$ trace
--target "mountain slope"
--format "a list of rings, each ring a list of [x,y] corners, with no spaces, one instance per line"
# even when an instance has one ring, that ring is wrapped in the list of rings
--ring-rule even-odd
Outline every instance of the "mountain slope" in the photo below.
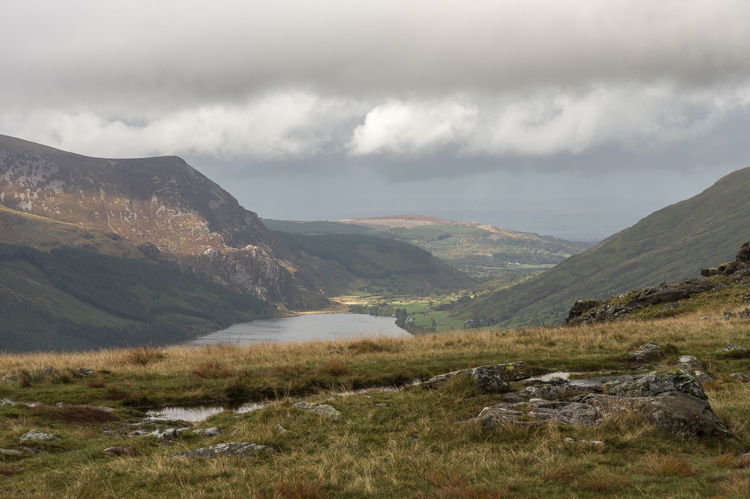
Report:
[[[419,215],[392,216],[341,220],[337,222],[297,222],[270,220],[263,220],[271,230],[310,235],[340,233],[370,235],[395,239],[423,248],[450,265],[478,279],[500,278],[506,281],[512,277],[548,268],[570,256],[590,246],[586,243],[574,242],[528,233],[524,233],[472,222],[460,222]]]
[[[135,245],[153,245],[158,251],[149,252],[156,259],[162,254],[174,259],[184,268],[237,289],[250,291],[262,298],[294,307],[325,301],[308,290],[316,286],[308,281],[289,251],[262,223],[255,214],[241,207],[236,199],[178,157],[167,157],[136,159],[100,159],[69,153],[7,136],[0,136],[0,204],[12,209],[128,238]]]
[[[703,192],[691,198],[653,213],[632,227],[614,235],[592,248],[568,259],[539,276],[503,290],[476,299],[464,308],[463,313],[495,319],[503,325],[515,326],[541,322],[552,323],[562,320],[573,303],[580,298],[602,298],[632,289],[697,275],[698,270],[708,262],[733,260],[736,248],[748,239],[750,214],[750,168],[745,168],[728,175]]]
[[[401,241],[365,235],[339,234],[301,235],[282,232],[276,232],[280,239],[303,260],[318,269],[319,281],[328,295],[338,295],[367,290],[374,292],[381,290],[385,293],[407,294],[423,296],[453,292],[473,286],[475,283],[464,274],[446,264],[423,249]]]
[[[38,251],[30,247],[0,244],[0,351],[52,350],[81,350],[90,348],[173,343],[193,338],[199,334],[211,332],[237,322],[272,316],[271,306],[254,296],[240,293],[168,266],[109,256],[73,248],[53,249],[49,252]]]

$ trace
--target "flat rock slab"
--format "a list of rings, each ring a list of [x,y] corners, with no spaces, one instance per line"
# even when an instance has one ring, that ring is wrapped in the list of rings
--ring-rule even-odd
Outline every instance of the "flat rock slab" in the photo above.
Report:
[[[638,413],[646,420],[663,429],[688,437],[710,435],[729,436],[729,432],[725,425],[715,416],[699,381],[688,369],[679,368],[661,373],[656,372],[643,375],[621,376],[564,381],[557,380],[504,395],[505,402],[484,408],[477,417],[472,419],[487,429],[504,424],[527,425],[539,425],[549,422],[557,422],[577,426],[593,426],[622,413]]]
[[[273,452],[273,450],[264,445],[260,445],[246,442],[229,442],[179,453],[171,456],[173,458],[205,458],[207,459],[221,457],[253,457],[266,450]]]
[[[314,412],[323,416],[330,417],[334,419],[339,419],[342,413],[330,405],[311,402],[300,401],[295,403],[293,407],[297,409],[309,411]]]
[[[54,435],[41,432],[35,430],[31,430],[18,439],[22,442],[55,442],[60,441],[60,438]]]

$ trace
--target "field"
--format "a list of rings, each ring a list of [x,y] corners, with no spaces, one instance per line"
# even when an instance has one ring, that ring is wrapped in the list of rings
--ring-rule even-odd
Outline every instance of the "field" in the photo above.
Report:
[[[701,321],[702,315],[718,316],[726,305],[715,300],[678,317],[559,329],[548,328],[429,334],[407,339],[382,339],[285,345],[144,348],[61,354],[0,355],[0,397],[19,402],[40,402],[38,406],[8,405],[0,406],[0,449],[23,450],[21,455],[0,455],[0,478],[5,496],[32,497],[141,497],[170,496],[207,497],[562,497],[748,497],[750,488],[750,430],[750,386],[728,377],[731,372],[750,373],[750,359],[723,358],[718,352],[727,342],[750,346],[750,321]],[[508,426],[489,431],[463,422],[497,400],[497,396],[482,394],[460,380],[433,391],[410,385],[413,380],[472,366],[524,360],[535,373],[566,370],[588,375],[601,371],[633,372],[639,367],[625,354],[648,340],[672,347],[661,363],[674,366],[679,354],[696,355],[714,380],[704,385],[713,409],[734,434],[731,439],[688,439],[668,434],[631,415],[594,428],[577,428],[556,424],[533,428]],[[261,409],[243,414],[227,411],[194,425],[198,428],[220,427],[221,435],[207,438],[186,432],[166,445],[152,436],[124,437],[132,429],[155,430],[155,422],[143,423],[144,409],[169,405],[236,404],[250,401],[271,402]],[[222,442],[253,442],[274,449],[255,458],[179,459],[170,455]],[[337,420],[293,408],[296,400],[329,403],[343,414]],[[19,437],[32,429],[59,435],[59,443],[19,444]],[[601,440],[604,445],[566,444],[565,437],[588,441]],[[401,390],[352,392],[369,387],[406,387]],[[122,455],[110,456],[103,449],[120,445]],[[161,428],[194,426],[190,423],[162,423]],[[24,445],[43,451],[37,454],[25,453]],[[79,374],[79,366],[96,371],[90,375]],[[114,408],[107,413],[89,406]]]

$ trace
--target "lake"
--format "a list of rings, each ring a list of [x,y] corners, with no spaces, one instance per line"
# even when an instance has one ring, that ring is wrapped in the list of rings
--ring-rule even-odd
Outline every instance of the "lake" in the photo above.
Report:
[[[239,344],[243,345],[267,342],[299,342],[323,340],[336,340],[360,337],[385,336],[390,337],[408,337],[412,335],[397,326],[393,317],[379,317],[362,314],[308,314],[294,317],[260,320],[235,324],[224,330],[200,337],[186,344],[193,345],[205,345],[221,343]]]

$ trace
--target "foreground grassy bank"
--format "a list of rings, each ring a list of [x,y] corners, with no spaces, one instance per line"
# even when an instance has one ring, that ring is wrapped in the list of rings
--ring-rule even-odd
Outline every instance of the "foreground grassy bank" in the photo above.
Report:
[[[41,402],[40,406],[4,405],[0,409],[0,448],[23,451],[21,455],[0,455],[0,485],[5,496],[72,497],[234,496],[269,497],[525,497],[551,496],[746,497],[750,494],[750,451],[750,386],[728,376],[734,372],[750,373],[750,359],[723,357],[718,351],[729,342],[750,346],[750,321],[700,321],[703,310],[676,318],[561,329],[468,332],[401,339],[379,339],[297,345],[221,346],[198,348],[108,350],[66,354],[0,355],[0,397],[19,402]],[[435,391],[412,386],[400,391],[346,392],[352,389],[384,385],[402,385],[443,372],[480,365],[523,360],[537,373],[560,370],[588,373],[603,371],[633,372],[638,367],[626,354],[647,340],[670,346],[659,363],[674,365],[679,354],[695,355],[704,362],[714,381],[703,384],[715,413],[732,431],[734,438],[686,440],[653,427],[634,416],[623,417],[596,428],[573,428],[558,424],[529,429],[509,426],[488,432],[462,422],[498,400],[498,396],[480,394],[459,379]],[[241,402],[251,400],[275,401],[262,409],[244,414],[227,411],[196,425],[200,427],[218,426],[222,433],[210,439],[187,433],[167,446],[151,436],[125,437],[133,428],[155,429],[152,423],[140,426],[144,408],[172,404]],[[275,451],[254,458],[170,459],[177,452],[232,441],[268,445]],[[292,397],[331,404],[343,414],[336,420],[294,409]],[[59,435],[60,442],[20,444],[19,437],[32,429]],[[603,445],[565,443],[565,438],[604,441]],[[113,458],[102,450],[122,445],[124,454]],[[44,451],[35,455],[23,450],[24,445]],[[110,413],[83,405],[115,408]],[[86,376],[77,370],[82,367],[96,371]],[[191,426],[174,422],[163,427]]]

